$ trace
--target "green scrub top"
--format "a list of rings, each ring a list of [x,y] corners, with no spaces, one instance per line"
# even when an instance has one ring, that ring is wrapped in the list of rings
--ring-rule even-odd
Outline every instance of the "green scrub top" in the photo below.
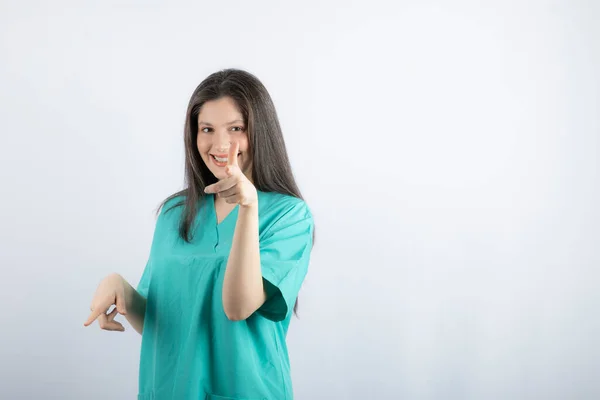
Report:
[[[177,206],[183,197],[172,199],[163,206],[157,220],[149,258],[137,288],[138,292],[147,299],[141,347],[138,400],[256,400],[260,399],[277,400],[293,399],[289,357],[285,339],[297,294],[306,275],[312,246],[314,225],[311,213],[305,202],[292,196],[258,191],[260,255],[263,280],[267,294],[267,301],[245,321],[230,321],[225,314],[222,302],[222,289],[224,276],[237,218],[239,206],[235,207],[221,223],[217,223],[213,194],[204,196],[199,203],[197,216],[192,226],[194,235],[191,244],[178,237],[179,223],[183,206]]]

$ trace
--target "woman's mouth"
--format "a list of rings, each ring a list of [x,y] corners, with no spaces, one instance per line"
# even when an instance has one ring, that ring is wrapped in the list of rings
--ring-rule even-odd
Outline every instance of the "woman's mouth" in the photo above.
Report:
[[[224,167],[228,165],[228,156],[217,156],[213,154],[210,154],[211,158],[212,159],[214,164],[219,167]],[[238,157],[242,154],[240,153],[242,152],[238,153]]]

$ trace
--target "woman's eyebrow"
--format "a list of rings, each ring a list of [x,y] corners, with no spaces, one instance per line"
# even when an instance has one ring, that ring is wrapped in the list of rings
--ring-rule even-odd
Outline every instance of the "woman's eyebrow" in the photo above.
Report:
[[[236,120],[229,122],[223,125],[231,125],[235,123],[243,123],[243,120],[239,119],[236,119]],[[199,121],[198,124],[201,125],[214,126],[211,123],[202,121]]]

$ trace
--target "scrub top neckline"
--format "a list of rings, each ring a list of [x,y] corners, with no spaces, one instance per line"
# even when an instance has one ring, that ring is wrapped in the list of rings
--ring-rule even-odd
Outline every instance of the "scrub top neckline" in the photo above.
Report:
[[[233,218],[233,216],[237,214],[239,208],[239,204],[238,204],[224,217],[222,221],[218,222],[218,216],[216,210],[216,204],[215,206],[216,196],[213,194],[209,195],[211,196],[209,200],[211,212],[212,213],[211,217],[214,225],[218,227],[222,227],[225,223],[227,223],[229,219]]]

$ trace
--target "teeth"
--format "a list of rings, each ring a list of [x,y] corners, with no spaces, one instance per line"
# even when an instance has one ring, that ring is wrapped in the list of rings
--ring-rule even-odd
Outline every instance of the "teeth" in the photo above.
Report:
[[[219,162],[227,162],[228,160],[228,158],[221,158],[214,156],[215,159]]]

